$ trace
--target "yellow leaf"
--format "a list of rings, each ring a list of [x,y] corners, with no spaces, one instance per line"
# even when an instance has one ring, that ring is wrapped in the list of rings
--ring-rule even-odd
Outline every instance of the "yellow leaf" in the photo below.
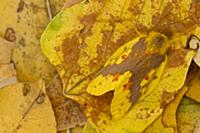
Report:
[[[89,124],[91,123],[86,123],[82,131],[82,133],[96,133],[95,129]]]
[[[0,11],[0,21],[1,19],[0,32],[1,36],[5,38],[8,41],[15,44],[14,49],[12,55],[12,61],[15,63],[17,74],[18,79],[22,81],[34,81],[42,78],[48,81],[51,79],[55,71],[48,61],[44,56],[41,51],[39,43],[39,40],[42,33],[49,21],[46,11],[46,4],[44,0],[31,0],[27,1],[23,0],[1,0]]]
[[[174,132],[173,128],[167,127],[164,126],[162,120],[162,116],[161,116],[151,124],[143,133],[174,133]]]
[[[51,106],[51,104],[45,92],[45,89],[44,82],[41,80],[38,81],[30,84],[26,83],[25,84],[19,83],[3,88],[1,88],[0,93],[0,120],[1,118],[0,125],[0,133],[43,133],[41,132],[48,133],[56,133],[56,124],[53,110]]]
[[[199,89],[200,85],[200,77],[199,79],[200,75],[200,69],[198,69],[197,73],[194,74],[194,78],[192,80],[188,85],[188,87],[189,87],[187,92],[186,95],[188,97],[198,102],[200,102],[200,93]]]
[[[133,1],[129,0],[124,0],[90,1],[84,0],[61,11],[52,21],[48,26],[41,38],[41,46],[44,53],[49,59],[51,63],[55,65],[63,80],[65,91],[65,93],[77,94],[85,89],[88,84],[93,77],[103,66],[107,60],[119,47],[135,38],[143,33],[146,33],[150,31],[157,31],[163,33],[169,37],[171,37],[177,33],[184,34],[189,33],[196,27],[198,22],[196,18],[200,15],[196,14],[200,5],[199,5],[197,1],[188,0],[180,1],[170,1],[166,0],[162,1],[157,0],[153,2],[149,0],[142,1],[140,0]]]
[[[137,65],[131,71],[131,73],[134,69],[138,70],[132,74],[134,75],[142,75],[144,70],[148,70],[139,80],[140,76],[136,77],[136,83],[132,85],[133,89],[127,86],[126,90],[121,86],[116,86],[114,90],[114,94],[110,106],[110,112],[102,112],[98,111],[98,115],[87,115],[89,121],[94,128],[99,132],[106,132],[110,133],[114,132],[118,133],[135,132],[141,132],[145,130],[152,122],[160,116],[163,111],[163,108],[172,100],[173,100],[177,92],[183,87],[189,67],[195,52],[188,50],[179,47],[179,49],[170,49],[163,55],[167,56],[166,60],[154,60],[149,63],[143,63],[150,65],[142,68],[142,66],[136,69]],[[139,88],[139,86],[146,74],[147,74],[154,68],[155,70],[155,74],[153,74],[149,77],[150,81],[142,86],[137,92],[137,84]],[[103,68],[101,72],[105,71],[113,74],[121,71],[122,70],[129,70],[128,67],[120,66],[123,62],[117,65],[120,67],[117,69],[111,69],[113,66],[111,65],[110,71],[106,70],[107,68]],[[142,58],[138,57],[138,63],[150,59],[151,56],[156,55],[162,56],[163,53],[158,50],[157,53],[152,53],[148,56],[149,58]],[[151,65],[159,62],[158,66],[151,67]],[[126,98],[131,96],[132,94],[136,99]],[[94,101],[97,100],[95,96],[90,100]],[[93,106],[85,109],[91,110],[91,108],[97,108]],[[176,39],[178,46],[181,38],[180,36],[180,40]],[[140,43],[140,49],[145,44]],[[131,62],[133,66],[136,61]],[[170,46],[170,39],[167,44]],[[148,52],[148,48],[144,52]],[[132,53],[138,53],[135,51]],[[154,75],[157,78],[153,78]],[[137,44],[134,45],[136,48]],[[163,48],[159,47],[161,49]]]
[[[186,87],[185,85],[178,93],[173,101],[170,102],[164,109],[162,119],[163,124],[167,127],[171,127],[173,129],[174,133],[178,133],[177,125],[176,114],[177,109],[180,102],[182,98],[188,89],[187,85]]]
[[[9,64],[11,60],[11,51],[13,47],[13,43],[11,43],[7,41],[0,37],[0,49],[1,47],[0,52],[0,65],[5,64]]]

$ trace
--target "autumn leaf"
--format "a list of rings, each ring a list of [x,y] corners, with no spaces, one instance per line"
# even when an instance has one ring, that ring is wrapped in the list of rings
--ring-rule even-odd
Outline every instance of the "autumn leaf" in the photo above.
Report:
[[[162,116],[161,116],[153,122],[144,132],[145,133],[174,133],[174,132],[173,128],[167,127],[164,126],[162,120]]]
[[[197,36],[194,32],[198,26],[198,10],[200,5],[198,1],[187,0],[183,1],[153,1],[148,1],[143,2],[139,1],[125,1],[111,0],[107,1],[82,1],[69,6],[57,15],[48,26],[41,38],[41,46],[44,53],[50,61],[57,69],[63,81],[64,95],[79,102],[84,108],[85,113],[91,125],[99,132],[142,132],[157,118],[162,114],[164,108],[170,101],[174,99],[178,91],[183,87],[192,58],[198,57],[198,52],[186,49],[189,37],[193,34]],[[139,37],[146,36],[145,41],[145,49],[140,51],[138,60],[133,56],[135,58],[128,58],[131,54],[135,54],[139,48],[132,50],[132,44],[134,48]],[[138,71],[121,65],[127,60],[137,67],[137,63],[144,62],[144,67],[138,65]],[[148,63],[150,57],[156,55],[163,56],[162,61],[153,60]],[[158,37],[154,40],[152,31],[163,36],[163,42]],[[112,96],[107,102],[102,104],[99,100],[106,99],[111,92]],[[129,78],[135,75],[128,71],[135,71],[136,76],[136,81]],[[161,48],[154,46],[154,41],[157,45],[161,42]],[[123,47],[128,46],[127,51],[123,53]],[[138,80],[140,81],[131,86],[131,82],[135,82]],[[155,67],[152,62],[158,63],[158,66]],[[134,126],[128,126],[128,123],[133,123]],[[144,46],[137,44],[138,47]],[[188,47],[193,49],[191,46]]]
[[[182,133],[193,133],[193,132],[195,128],[195,126],[200,117],[200,107],[199,103],[196,102],[190,99],[185,97],[181,102],[177,111],[177,119],[178,127],[178,131]]]
[[[78,103],[70,99],[65,97],[63,94],[63,90],[61,80],[58,75],[51,81],[51,82],[48,86],[46,92],[47,90],[47,94],[50,100],[55,113],[56,120],[57,124],[57,130],[60,131],[68,129],[73,128],[77,125],[82,125],[85,123],[86,119],[81,108]]]
[[[48,81],[53,77],[55,70],[42,53],[40,48],[39,41],[41,35],[44,29],[49,21],[46,11],[45,5],[45,1],[41,0],[36,1],[32,0],[27,1],[21,0],[2,0],[0,7],[0,20],[1,20],[0,31],[1,36],[6,40],[14,44],[13,46],[14,48],[12,54],[12,60],[15,64],[17,73],[17,78],[22,81],[34,81],[42,78]]]
[[[181,89],[184,84],[186,77],[190,64],[195,52],[189,50],[183,49],[182,43],[186,41],[185,37],[176,38],[175,41],[173,40],[159,41],[160,37],[162,40],[162,36],[158,33],[151,33],[146,37],[137,40],[133,46],[132,53],[136,55],[136,57],[132,56],[130,51],[126,59],[122,60],[118,64],[116,63],[124,53],[120,52],[124,47],[118,49],[111,58],[113,57],[117,57],[111,64],[109,69],[109,65],[107,62],[104,68],[100,72],[106,72],[109,74],[111,74],[111,79],[115,79],[115,75],[118,72],[125,72],[130,71],[139,81],[132,85],[133,89],[129,86],[129,88],[120,88],[124,85],[122,79],[118,84],[114,84],[113,89],[105,91],[102,89],[104,85],[103,83],[110,78],[106,78],[100,82],[100,79],[95,82],[91,81],[93,92],[96,90],[102,94],[99,96],[93,96],[91,100],[88,99],[89,95],[86,93],[84,98],[81,93],[75,96],[71,95],[67,95],[81,104],[84,105],[83,103],[88,101],[92,101],[96,104],[86,104],[85,108],[89,122],[96,128],[97,132],[141,132],[153,122],[157,118],[161,115],[164,106],[174,99],[177,92]],[[108,109],[104,111],[100,111],[103,106],[99,106],[95,102],[98,97],[104,97],[108,92],[111,93],[114,91],[114,94],[111,103],[108,102]],[[140,65],[137,70],[137,62],[144,61],[140,58],[145,58],[145,54],[149,56],[144,64],[145,66]],[[134,63],[136,63],[135,67],[131,67],[120,65],[127,61],[131,61],[132,64],[129,66],[134,66]],[[158,67],[163,61],[163,66],[156,71],[156,65],[152,65],[158,63]],[[169,47],[175,45],[179,49],[172,49],[173,47],[166,53]],[[148,73],[150,82],[145,82],[142,80],[149,80],[145,78]],[[162,58],[159,60],[152,60],[161,57],[165,57],[166,55],[166,59]],[[131,94],[139,99],[131,99]],[[154,68],[156,73],[149,74]],[[132,82],[134,78],[132,79],[128,77],[129,81]],[[130,56],[132,60],[128,60],[129,55]],[[90,95],[94,95],[89,90]],[[94,115],[92,110],[96,110]],[[132,123],[132,126],[131,126],[127,123]],[[137,92],[135,88],[139,88]],[[122,95],[125,99],[121,99]],[[137,74],[142,76],[137,77]],[[101,87],[94,87],[98,85]],[[143,56],[141,53],[145,53]],[[137,61],[133,61],[134,58]],[[130,65],[130,62],[126,63]],[[157,78],[153,78],[154,75]],[[140,53],[141,56],[136,52]],[[165,45],[166,42],[167,48]],[[102,83],[101,85],[98,83]],[[105,89],[107,88],[105,85]],[[115,95],[118,93],[116,97]],[[137,71],[133,70],[136,69]],[[126,77],[127,75],[123,76]]]
[[[150,31],[158,31],[168,36],[172,36],[177,33],[181,33],[183,34],[188,33],[196,27],[198,23],[198,10],[200,5],[198,1],[194,0],[176,1],[170,2],[166,0],[164,1],[145,1],[145,2],[138,0],[133,2],[130,0],[123,0],[95,1],[89,1],[85,0],[63,10],[53,19],[43,34],[41,40],[41,46],[44,53],[49,59],[51,63],[55,65],[63,80],[65,91],[69,94],[70,89],[74,91],[70,93],[78,93],[79,90],[75,91],[74,87],[79,86],[84,89],[98,70],[102,68],[106,61],[114,52],[118,48],[122,45],[132,40],[142,33],[146,33]]]
[[[11,52],[14,45],[14,44],[7,41],[0,37],[0,48],[1,46],[0,53],[0,88],[4,87],[4,86],[12,84],[17,82],[16,77],[16,71],[14,67],[14,65],[15,64],[11,63]]]
[[[174,100],[169,103],[164,109],[162,119],[163,123],[166,127],[170,127],[172,128],[174,133],[178,133],[177,125],[176,114],[177,116],[176,112],[179,104],[182,98],[188,89],[187,85],[186,87],[185,85],[179,92],[176,96]]]
[[[194,72],[194,77],[190,83],[188,85],[189,88],[186,94],[186,96],[198,102],[200,102],[200,94],[199,90],[200,82],[200,77],[199,79],[200,75],[200,69],[198,69],[198,70],[195,74]]]
[[[46,94],[44,82],[40,80],[34,83],[20,83],[14,84],[0,89],[0,113],[1,111],[0,117],[1,121],[0,122],[0,132],[3,133],[28,133],[26,132],[33,133],[39,132],[52,133],[56,133],[56,124],[53,110],[50,102]]]

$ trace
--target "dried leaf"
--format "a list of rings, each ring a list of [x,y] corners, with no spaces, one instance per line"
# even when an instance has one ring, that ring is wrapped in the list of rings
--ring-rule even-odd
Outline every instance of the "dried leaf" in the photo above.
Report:
[[[77,125],[82,125],[85,123],[86,119],[81,109],[79,104],[74,101],[70,99],[65,97],[63,94],[63,90],[61,80],[58,76],[56,78],[52,80],[47,89],[47,95],[48,95],[54,109],[56,118],[57,126],[57,130],[59,131],[74,127]]]
[[[169,103],[164,109],[162,119],[163,124],[167,127],[171,127],[172,128],[174,132],[172,133],[178,133],[177,125],[176,114],[177,109],[179,104],[182,99],[182,98],[188,89],[187,85],[186,87],[185,85],[179,92],[176,96],[174,100]]]
[[[138,55],[139,57],[134,57],[131,59],[138,59],[138,60],[126,63],[135,67],[131,67],[120,65],[127,61],[131,61],[127,59],[131,55],[130,51],[129,56],[120,62],[119,61],[122,54],[123,56],[123,52],[120,52],[124,47],[118,49],[111,58],[114,57],[115,61],[111,62],[111,65],[106,64],[104,69],[103,67],[100,74],[104,76],[104,72],[108,72],[105,74],[111,74],[111,80],[117,72],[133,72],[133,79],[135,75],[137,78],[134,80],[138,81],[131,86],[135,89],[129,88],[120,88],[125,85],[123,83],[126,79],[116,83],[113,89],[104,91],[103,89],[97,90],[100,88],[104,88],[104,82],[109,79],[107,78],[99,82],[98,81],[93,83],[91,81],[93,92],[87,91],[92,94],[96,90],[102,94],[99,96],[92,96],[90,101],[88,98],[88,93],[84,98],[81,93],[75,97],[70,95],[66,95],[74,99],[84,106],[83,102],[91,101],[95,103],[98,97],[106,98],[104,96],[108,93],[113,93],[111,90],[114,90],[114,94],[112,101],[108,100],[105,105],[107,109],[102,111],[103,104],[86,104],[85,109],[86,110],[88,119],[92,126],[99,132],[122,132],[141,132],[153,122],[157,118],[161,115],[163,109],[170,101],[174,99],[176,93],[181,89],[184,84],[189,67],[192,59],[194,55],[194,51],[187,50],[179,47],[178,49],[170,49],[168,53],[162,51],[167,51],[168,47],[165,47],[165,43],[162,43],[161,42],[161,47],[157,48],[158,44],[160,44],[156,37],[160,38],[159,34],[153,33],[143,39],[143,43],[141,43],[141,39],[137,41],[133,46],[132,53]],[[147,53],[149,58],[147,58],[144,60],[145,54],[140,58],[140,54],[137,54],[138,50],[140,53]],[[153,60],[162,55],[167,56],[166,60],[162,58],[160,58],[164,60]],[[175,41],[171,40],[166,43],[170,46],[175,43]],[[180,43],[182,39],[181,37],[179,41],[176,37],[176,45]],[[158,68],[154,65],[157,63],[162,67]],[[128,78],[130,82],[135,82],[129,76]],[[146,79],[145,77],[148,73],[150,78]],[[144,51],[140,52],[140,48],[144,48]],[[143,60],[145,62],[143,67],[141,64]],[[150,72],[155,69],[155,74]],[[149,82],[144,82],[144,80],[149,80]],[[133,98],[138,98],[135,102]],[[140,67],[136,68],[139,63]],[[137,77],[137,74],[142,76]],[[132,123],[131,126],[127,123]],[[156,58],[153,58],[154,54]],[[152,55],[152,61],[150,59]],[[153,78],[154,75],[157,78]],[[102,83],[100,86],[98,83]],[[94,87],[99,85],[100,87]],[[132,95],[133,93],[133,97],[129,97]],[[123,96],[126,99],[122,99]],[[139,89],[136,91],[137,87]],[[95,112],[95,115],[92,114]],[[127,75],[123,76],[126,77]]]
[[[41,80],[34,83],[29,84],[27,83],[24,84],[20,83],[15,84],[1,89],[0,92],[0,120],[1,118],[0,125],[0,133],[33,133],[37,133],[41,132],[48,133],[56,133],[56,124],[53,110],[52,109],[51,104],[45,92],[45,89],[44,82]]]
[[[193,133],[199,133],[200,131],[200,121],[199,119],[195,125],[195,128]]]
[[[122,45],[128,42],[140,34],[139,32],[145,33],[148,31],[158,31],[170,37],[177,33],[189,33],[197,26],[199,17],[198,10],[200,6],[199,2],[196,0],[172,1],[158,1],[160,0],[152,1],[148,0],[144,1],[138,0],[134,1],[128,0],[91,1],[90,1],[86,0],[65,9],[58,14],[49,25],[45,31],[41,39],[41,46],[44,53],[49,59],[51,63],[56,66],[63,80],[64,86],[68,92],[78,85],[83,89],[89,82],[97,71],[102,68],[106,60]],[[69,93],[77,93],[76,91]]]
[[[1,47],[0,52],[0,65],[7,64],[9,64],[11,61],[11,51],[13,47],[13,43],[11,43],[7,41],[0,37],[0,49]]]
[[[183,133],[193,133],[194,129],[195,129],[195,125],[200,118],[200,104],[190,99],[185,97],[182,101],[177,111],[177,120],[178,128],[178,132]]]
[[[195,74],[194,72],[194,77],[191,82],[190,82],[188,86],[189,88],[186,94],[186,96],[198,102],[200,102],[200,69],[198,69],[198,70]]]
[[[42,78],[47,81],[51,79],[55,71],[48,61],[44,56],[40,50],[39,41],[41,34],[49,21],[46,13],[45,2],[44,0],[31,0],[27,1],[23,0],[2,0],[0,7],[0,17],[1,23],[0,28],[0,32],[5,39],[14,43],[14,50],[12,54],[12,61],[15,63],[17,74],[18,79],[24,81],[32,81],[40,79],[38,78]]]
[[[164,126],[162,122],[162,116],[161,116],[151,124],[144,132],[145,133],[174,133],[174,132],[173,128],[167,127]]]

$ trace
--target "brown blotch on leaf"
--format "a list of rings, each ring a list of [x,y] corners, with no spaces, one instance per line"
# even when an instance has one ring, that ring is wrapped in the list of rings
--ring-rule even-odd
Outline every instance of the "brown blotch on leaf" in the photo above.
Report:
[[[172,3],[168,2],[168,3],[164,9],[163,10],[161,14],[157,13],[158,14],[153,15],[152,20],[153,27],[150,29],[161,33],[162,33],[169,37],[173,36],[173,33],[179,32],[180,33],[187,33],[192,30],[193,30],[197,23],[197,21],[195,19],[194,14],[189,11],[189,9],[187,10],[188,14],[184,19],[180,17],[176,14],[173,13],[173,8],[182,8],[177,6],[180,4],[176,3]]]
[[[80,68],[80,67],[77,62],[79,58],[80,50],[78,41],[78,37],[76,36],[71,37],[73,38],[68,38],[63,41],[62,50],[64,54],[64,59],[66,63],[65,64],[66,69],[72,72],[76,72],[75,73],[79,72]]]
[[[19,4],[18,5],[17,11],[18,13],[22,11],[23,11],[25,3],[23,0],[20,0]]]
[[[50,100],[55,113],[56,120],[57,124],[57,129],[58,131],[65,130],[68,128],[72,128],[76,126],[77,125],[82,125],[85,123],[86,119],[80,106],[78,103],[70,99],[65,97],[63,94],[62,82],[60,77],[58,76],[59,77],[55,78],[47,88],[46,91],[48,96]]]
[[[174,50],[169,50],[168,55],[168,64],[166,64],[170,67],[178,67],[184,64],[185,62],[185,58],[187,51],[182,49],[178,49]]]
[[[4,37],[7,41],[13,42],[16,41],[16,37],[14,29],[10,27],[8,27],[5,32]]]
[[[23,89],[23,96],[27,96],[31,89],[31,86],[27,83],[25,83]]]
[[[175,93],[176,92],[172,93],[166,91],[163,91],[162,94],[160,102],[160,107],[163,108],[171,101],[175,98]]]

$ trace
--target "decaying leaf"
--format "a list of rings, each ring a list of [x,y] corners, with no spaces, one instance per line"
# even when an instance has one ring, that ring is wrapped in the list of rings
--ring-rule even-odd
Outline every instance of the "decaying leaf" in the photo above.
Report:
[[[96,133],[95,129],[89,124],[91,123],[86,123],[82,131],[82,133]]]
[[[37,80],[41,78],[45,79],[46,81],[51,79],[54,74],[54,69],[47,60],[42,53],[39,45],[39,41],[41,34],[48,23],[49,22],[48,17],[46,11],[45,4],[46,4],[44,0],[28,0],[30,1],[24,0],[1,0],[0,11],[1,9],[0,16],[1,23],[0,28],[0,35],[6,39],[14,44],[14,50],[12,54],[12,60],[15,64],[17,73],[17,79],[24,81],[30,81]]]
[[[194,73],[194,77],[191,82],[190,82],[188,86],[189,88],[186,94],[186,96],[198,102],[200,102],[200,69],[198,69],[197,73]]]
[[[174,132],[173,128],[167,127],[164,126],[162,120],[162,116],[161,116],[151,124],[143,133],[174,133]]]
[[[9,42],[4,39],[0,37],[0,65],[2,65],[9,64],[11,61],[11,53],[13,46],[14,48],[13,43]]]
[[[48,95],[54,109],[56,118],[57,125],[57,129],[58,131],[65,130],[70,128],[74,128],[77,125],[82,125],[85,123],[86,119],[78,103],[68,98],[66,98],[63,94],[63,92],[61,80],[58,76],[53,79],[47,88],[47,95]]]
[[[145,33],[149,31],[158,31],[170,37],[177,33],[188,33],[196,27],[198,23],[199,11],[200,3],[196,0],[172,1],[165,0],[160,2],[159,0],[153,1],[147,0],[145,1],[137,0],[133,2],[132,0],[119,0],[97,1],[91,1],[85,0],[65,9],[58,14],[48,26],[41,39],[41,44],[44,54],[49,58],[50,62],[56,66],[63,80],[64,86],[67,93],[79,84],[83,90],[97,71],[102,68],[107,59],[111,56],[114,51],[122,45],[133,39],[141,33]],[[69,92],[73,94],[78,92]]]
[[[1,88],[7,85],[12,84],[17,82],[15,75],[16,77],[16,72],[15,70],[14,65],[15,64],[11,63],[11,54],[13,46],[13,43],[7,41],[0,37],[0,88]]]
[[[195,128],[193,133],[199,133],[200,131],[200,120],[198,120],[195,125]]]
[[[13,64],[11,62],[10,64],[2,65],[0,65],[0,88],[4,87],[4,86],[12,84],[17,82],[16,77],[16,71]]]
[[[68,6],[55,17],[48,26],[41,38],[41,46],[44,53],[56,68],[62,79],[65,96],[73,99],[81,104],[90,124],[97,132],[110,133],[114,132],[118,133],[135,132],[142,132],[158,118],[162,113],[164,108],[169,102],[173,100],[184,84],[188,70],[195,52],[186,48],[188,39],[199,24],[199,13],[200,3],[196,0],[172,1],[152,1],[148,0],[144,1],[138,0],[134,1],[128,0],[119,0],[97,1],[84,0]],[[129,123],[133,124],[130,127]]]
[[[179,92],[176,96],[174,100],[169,103],[164,109],[162,119],[162,123],[163,121],[164,126],[169,127],[171,127],[173,129],[173,133],[178,133],[177,125],[176,116],[177,115],[176,112],[179,104],[182,98],[188,89],[187,85],[186,87],[185,85]]]
[[[51,106],[51,104],[46,94],[44,82],[40,80],[34,83],[23,83],[25,84],[19,83],[5,87],[0,89],[0,120],[1,118],[0,125],[0,133],[43,133],[41,132],[48,133],[56,133],[56,124],[53,110]]]
[[[197,122],[200,118],[200,104],[196,102],[195,101],[185,97],[182,101],[177,111],[177,117],[178,131],[181,133],[193,133],[194,129],[195,130]]]
[[[193,57],[195,53],[190,50],[183,49],[181,44],[182,38],[174,40],[163,42],[158,39],[163,37],[157,33],[151,33],[146,37],[139,39],[133,44],[132,53],[137,57],[131,56],[131,51],[127,56],[127,58],[123,59],[120,58],[123,54],[124,47],[127,46],[126,44],[117,50],[111,58],[110,60],[114,59],[114,62],[109,61],[111,65],[107,63],[103,69],[100,72],[101,77],[105,76],[104,74],[111,74],[111,79],[115,79],[115,75],[119,72],[124,72],[124,73],[129,71],[133,75],[133,79],[127,75],[122,75],[126,78],[118,83],[111,85],[114,89],[109,89],[105,91],[103,89],[97,90],[100,88],[104,88],[104,82],[114,82],[117,80],[109,80],[110,77],[105,79],[100,82],[96,82],[91,81],[93,92],[89,91],[90,95],[96,95],[92,93],[96,90],[101,93],[100,96],[92,96],[92,100],[88,100],[88,93],[84,98],[81,93],[76,96],[66,95],[72,98],[79,102],[80,104],[85,105],[85,108],[87,115],[89,121],[94,128],[96,128],[97,132],[109,132],[107,133],[118,132],[122,133],[125,132],[141,132],[153,122],[157,118],[161,115],[164,106],[174,99],[176,93],[181,89],[184,84],[189,67]],[[104,112],[100,110],[103,106],[98,106],[95,102],[98,97],[103,97],[109,93],[113,93],[114,90],[114,94],[112,100],[106,103],[107,105]],[[128,87],[124,87],[123,82],[127,81],[134,82],[134,76],[138,81]],[[174,45],[174,42],[179,49],[172,49],[168,50],[169,46]],[[85,104],[89,101],[94,102],[94,104]],[[158,69],[156,64],[162,64],[160,68]],[[127,61],[129,61],[125,66],[121,65]],[[149,58],[144,59],[147,54]],[[135,102],[133,98],[138,98]],[[164,43],[168,44],[167,48]],[[129,60],[129,56],[133,58]],[[149,78],[145,78],[147,74]],[[144,61],[144,66],[143,66],[142,61]],[[151,71],[155,69],[154,73]],[[119,95],[115,97],[118,92]],[[166,54],[165,51],[169,51]],[[132,93],[133,97],[130,97]],[[126,99],[122,99],[123,96]],[[128,52],[129,48],[126,49]],[[132,61],[134,59],[137,61]],[[92,113],[95,112],[95,115]],[[101,85],[98,83],[102,83]],[[130,123],[132,123],[130,127]],[[125,79],[128,78],[129,80]],[[101,87],[94,87],[99,86]]]

